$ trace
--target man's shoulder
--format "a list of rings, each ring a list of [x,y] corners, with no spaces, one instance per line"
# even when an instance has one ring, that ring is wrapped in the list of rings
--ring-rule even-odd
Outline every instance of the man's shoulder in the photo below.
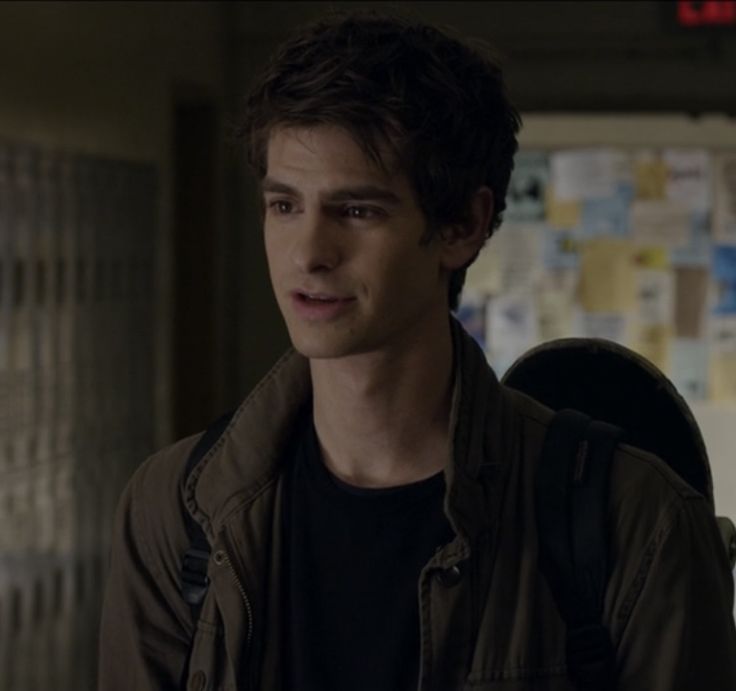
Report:
[[[144,498],[149,497],[153,500],[180,494],[187,461],[202,433],[198,433],[178,440],[160,449],[148,457],[138,468],[133,475],[129,483],[129,488],[137,497]]]
[[[127,525],[130,537],[143,545],[154,545],[172,541],[181,541],[186,534],[186,522],[182,488],[185,477],[185,470],[188,457],[201,435],[195,434],[177,441],[164,447],[151,455],[138,467],[129,480],[120,499],[118,507],[118,520]]]
[[[612,492],[623,501],[643,494],[642,501],[646,504],[666,504],[679,503],[690,500],[705,501],[704,497],[684,480],[665,460],[654,454],[637,447],[622,443],[614,456],[611,472],[611,480]]]
[[[621,443],[613,459],[610,475],[609,510],[612,540],[612,547],[616,553],[629,553],[635,558],[631,561],[644,561],[664,543],[678,524],[682,527],[683,520],[691,524],[693,530],[710,529],[714,523],[713,512],[705,497],[693,488],[672,468],[662,458],[635,447]],[[685,551],[688,547],[683,541],[682,547]]]
[[[622,501],[640,497],[648,504],[654,504],[703,499],[701,495],[694,489],[663,459],[645,450],[622,442],[615,451],[611,466],[610,484],[613,495],[620,497]],[[524,426],[525,443],[534,442],[540,452],[550,425],[556,412],[528,395],[505,386],[505,391]]]
[[[628,552],[645,551],[652,541],[662,540],[675,523],[686,513],[688,519],[704,524],[710,521],[712,512],[706,498],[691,486],[661,457],[640,448],[622,442],[615,450],[611,462],[607,503],[612,539],[619,551],[624,550]],[[525,461],[535,467],[542,461],[545,438],[556,412],[532,398],[510,388],[505,389],[522,424],[523,445]],[[527,477],[535,477],[537,472],[531,472]]]

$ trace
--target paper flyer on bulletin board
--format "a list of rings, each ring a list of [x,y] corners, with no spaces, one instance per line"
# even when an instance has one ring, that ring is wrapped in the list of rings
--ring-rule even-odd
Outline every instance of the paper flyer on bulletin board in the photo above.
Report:
[[[709,357],[708,344],[704,339],[696,338],[674,338],[671,344],[670,355],[671,379],[676,388],[685,398],[689,402],[705,400],[708,395]]]
[[[539,341],[538,323],[534,296],[530,293],[521,291],[492,298],[488,304],[486,341],[489,346],[490,359],[494,366],[498,377],[502,375],[520,355]]]
[[[576,201],[586,199],[608,198],[615,194],[618,178],[620,153],[610,149],[584,149],[555,152],[551,158],[551,183],[555,191],[555,197],[561,201]]]
[[[709,393],[712,400],[721,401],[736,400],[736,314],[722,313],[711,317],[709,335],[710,364]]]
[[[509,223],[498,231],[489,243],[489,251],[495,253],[498,264],[497,291],[503,293],[525,290],[531,290],[544,271],[542,258],[543,254],[543,228],[537,224],[513,224]]]
[[[633,173],[635,197],[642,200],[664,200],[666,196],[668,172],[666,164],[658,152],[643,149],[635,154],[633,160]]]
[[[715,180],[714,199],[714,209],[713,234],[716,241],[723,244],[736,244],[736,153],[716,155],[714,162],[714,176]]]
[[[705,335],[704,331],[710,275],[707,269],[702,267],[675,267],[674,274],[675,296],[674,301],[675,317],[675,334],[678,338],[691,339],[703,339]]]
[[[579,283],[579,300],[584,311],[595,313],[626,312],[634,307],[636,298],[635,281],[634,249],[631,243],[625,239],[600,237],[587,242],[582,249]]]
[[[711,179],[711,166],[710,153],[703,149],[665,149],[662,156],[667,172],[666,197],[671,201],[683,205],[691,211],[702,211],[711,209],[713,189]]]
[[[517,223],[542,222],[545,218],[545,196],[548,184],[549,169],[547,154],[540,151],[521,151],[516,156],[514,166],[514,172],[509,184],[504,215],[506,222]]]
[[[632,346],[638,352],[643,355],[663,371],[668,371],[670,363],[670,342],[672,337],[674,318],[674,275],[668,269],[639,269],[636,273],[637,303],[633,320]]]

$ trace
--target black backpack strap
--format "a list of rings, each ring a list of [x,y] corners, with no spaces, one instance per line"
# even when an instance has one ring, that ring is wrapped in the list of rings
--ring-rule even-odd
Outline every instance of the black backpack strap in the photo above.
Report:
[[[578,411],[562,410],[555,415],[546,434],[535,490],[540,566],[567,627],[567,663],[570,677],[580,691],[607,691],[615,688],[614,654],[609,634],[602,623],[603,603],[608,577],[606,514],[610,463],[615,449],[622,437],[622,431],[618,427],[595,421]]]
[[[207,575],[207,568],[211,550],[209,542],[202,528],[187,511],[185,517],[187,530],[190,540],[190,545],[182,559],[181,578],[181,587],[183,598],[190,606],[194,623],[198,621],[201,607],[209,585],[209,579]],[[202,459],[224,432],[233,415],[234,410],[222,416],[209,426],[199,439],[188,458],[185,470],[185,482],[198,462]]]

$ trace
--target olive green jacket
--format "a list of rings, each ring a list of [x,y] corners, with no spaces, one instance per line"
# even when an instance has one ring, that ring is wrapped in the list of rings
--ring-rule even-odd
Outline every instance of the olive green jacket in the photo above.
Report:
[[[169,691],[185,687],[193,690],[284,691],[282,600],[280,591],[282,555],[283,448],[297,411],[311,393],[308,361],[292,351],[281,360],[238,409],[227,430],[184,483],[184,464],[198,437],[189,437],[154,455],[133,476],[119,503],[101,625],[100,691]],[[420,605],[420,691],[573,691],[566,674],[565,628],[538,568],[533,481],[551,411],[498,383],[476,343],[454,325],[456,377],[451,424],[451,464],[447,467],[445,510],[457,537],[434,555],[421,572],[417,586]],[[736,691],[736,634],[733,617],[733,582],[711,508],[704,500],[655,457],[625,446],[613,458],[608,512],[612,569],[603,612],[616,651],[618,687],[621,691]],[[179,589],[181,557],[189,545],[183,515],[188,511],[202,525],[213,547],[208,571],[211,582],[196,631]],[[182,682],[191,645],[186,687]]]

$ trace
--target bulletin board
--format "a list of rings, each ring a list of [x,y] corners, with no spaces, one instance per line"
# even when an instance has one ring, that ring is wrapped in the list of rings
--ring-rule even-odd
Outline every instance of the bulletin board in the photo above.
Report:
[[[618,144],[593,146],[523,147],[517,155],[503,222],[470,269],[458,316],[487,352],[487,357],[499,376],[527,349],[550,339],[571,336],[602,337],[624,344],[649,359],[665,372],[689,401],[736,401],[736,147],[676,145],[636,146]]]

